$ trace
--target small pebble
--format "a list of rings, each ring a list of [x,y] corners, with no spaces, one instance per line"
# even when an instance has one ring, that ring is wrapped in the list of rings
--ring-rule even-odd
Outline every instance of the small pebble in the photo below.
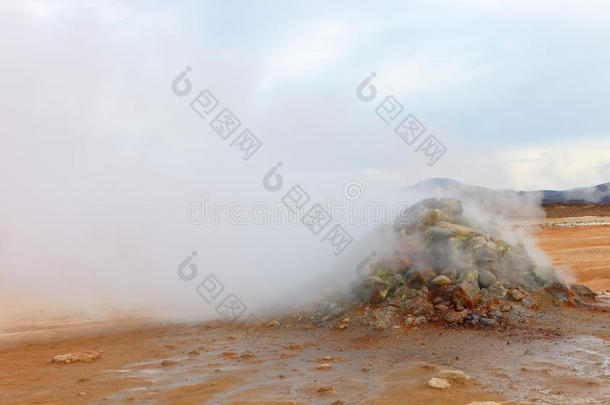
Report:
[[[432,378],[428,381],[427,385],[430,387],[439,389],[443,389],[450,388],[450,384],[447,380],[440,378]]]

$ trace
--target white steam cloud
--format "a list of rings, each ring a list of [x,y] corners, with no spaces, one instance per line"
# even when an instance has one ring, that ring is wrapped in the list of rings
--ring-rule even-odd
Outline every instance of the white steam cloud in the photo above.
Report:
[[[356,36],[370,31],[366,14],[352,17],[362,24],[344,22],[338,10],[328,19],[309,14],[298,24],[286,23],[277,27],[284,33],[279,44],[277,32],[258,32],[260,40],[248,44],[233,37],[231,27],[243,26],[228,17],[247,18],[231,8],[223,13],[211,4],[170,6],[166,3],[64,2],[6,2],[0,4],[0,185],[0,300],[4,307],[26,312],[33,309],[78,311],[98,315],[121,311],[138,311],[181,319],[217,318],[216,301],[208,303],[195,290],[208,274],[215,274],[224,287],[220,299],[232,292],[246,304],[248,313],[260,314],[315,298],[331,284],[349,284],[360,261],[375,249],[381,256],[386,239],[375,236],[375,225],[344,225],[355,241],[338,259],[329,245],[302,224],[262,226],[194,224],[187,211],[205,194],[215,201],[236,202],[247,206],[261,202],[276,207],[287,189],[298,184],[311,196],[310,204],[330,198],[349,204],[353,195],[344,196],[344,185],[353,180],[363,184],[362,201],[384,202],[389,208],[421,197],[405,193],[399,188],[429,177],[448,176],[460,169],[466,179],[478,179],[480,184],[510,184],[508,173],[481,142],[479,150],[465,146],[459,130],[433,121],[434,114],[422,107],[422,120],[445,142],[449,152],[432,168],[378,119],[372,108],[355,98],[356,87],[374,67]],[[263,147],[249,160],[210,129],[210,117],[201,118],[188,106],[193,97],[177,97],[170,89],[171,82],[188,65],[193,95],[207,88],[263,142]],[[281,160],[282,191],[270,192],[262,186],[263,177]],[[190,255],[198,276],[191,281],[180,280],[176,270]],[[502,208],[537,211],[536,201],[507,200]],[[476,205],[485,198],[465,201],[467,212],[480,219],[488,207]],[[390,88],[387,77],[383,95],[404,90]],[[386,27],[382,15],[370,24]],[[392,63],[380,57],[380,67]],[[316,36],[311,27],[322,27]]]

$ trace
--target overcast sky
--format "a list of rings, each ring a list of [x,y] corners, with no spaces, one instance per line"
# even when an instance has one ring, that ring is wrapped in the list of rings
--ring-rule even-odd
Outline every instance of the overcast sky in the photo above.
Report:
[[[2,108],[3,172],[11,168],[29,171],[28,159],[44,160],[68,147],[74,154],[94,153],[99,160],[120,165],[133,160],[182,174],[181,165],[193,158],[185,154],[182,161],[160,151],[188,145],[193,148],[222,148],[203,127],[197,140],[188,105],[169,92],[169,83],[188,64],[195,89],[208,88],[264,142],[264,168],[281,159],[289,161],[293,172],[335,175],[337,180],[359,178],[405,185],[430,177],[447,177],[498,188],[564,188],[610,181],[610,63],[610,4],[604,1],[571,2],[555,1],[480,1],[273,2],[269,1],[168,2],[4,1],[0,7]],[[402,141],[374,112],[375,106],[387,95],[392,95],[447,147],[447,153],[433,168],[426,165],[424,156]],[[376,72],[377,99],[368,105],[355,97],[356,86],[372,72]],[[90,155],[83,163],[74,159],[71,173],[97,169]],[[241,176],[227,163],[228,176]]]

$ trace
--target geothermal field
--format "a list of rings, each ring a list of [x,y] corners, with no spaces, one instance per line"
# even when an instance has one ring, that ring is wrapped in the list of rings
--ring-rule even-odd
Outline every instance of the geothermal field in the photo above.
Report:
[[[535,222],[516,221],[518,227],[535,235],[537,245],[549,254],[555,266],[539,267],[521,244],[502,240],[499,232],[471,222],[464,214],[460,200],[430,198],[408,208],[389,229],[390,254],[367,261],[351,284],[335,295],[298,310],[243,324],[214,321],[194,323],[155,322],[151,317],[121,315],[101,321],[68,314],[38,313],[12,318],[10,312],[2,318],[0,341],[0,399],[2,404],[148,404],[520,404],[539,403],[562,404],[605,404],[610,396],[610,225],[606,216],[577,216],[588,207],[546,206],[549,218]],[[599,214],[610,213],[608,206],[598,206]],[[569,208],[570,217],[556,216]]]
[[[610,405],[610,1],[606,0],[256,0],[0,0],[0,405]]]

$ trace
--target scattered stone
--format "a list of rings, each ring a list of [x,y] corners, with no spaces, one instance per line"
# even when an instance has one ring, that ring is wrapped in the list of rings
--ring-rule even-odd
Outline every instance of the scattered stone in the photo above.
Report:
[[[451,323],[462,323],[466,317],[467,314],[463,311],[448,311],[443,314],[443,318],[446,322]]]
[[[322,357],[316,359],[316,361],[321,362],[340,362],[345,360],[344,358],[338,357],[333,357],[329,355]]]
[[[443,370],[439,372],[439,377],[445,379],[449,380],[462,381],[470,380],[472,378],[471,377],[462,371],[458,370]]]
[[[384,330],[388,328],[387,324],[383,321],[379,321],[375,323],[375,327],[373,327],[377,330]]]
[[[489,314],[490,316],[491,317],[492,317],[496,319],[500,319],[502,317],[502,313],[497,311],[493,311]]]
[[[416,325],[421,325],[426,323],[427,321],[426,317],[425,316],[421,316],[416,318],[415,318],[413,322]]]
[[[451,280],[447,276],[443,275],[439,275],[431,280],[431,283],[436,286],[442,286],[446,285],[451,284]]]
[[[482,325],[490,327],[494,327],[498,325],[498,321],[496,319],[490,318],[481,317],[480,320],[479,320]]]
[[[56,355],[52,358],[54,363],[59,363],[68,364],[76,362],[91,362],[97,359],[101,356],[102,352],[98,351],[87,351],[85,352],[78,352],[68,353],[60,355]]]
[[[273,320],[271,321],[264,326],[268,328],[275,327],[276,327],[280,326],[280,322],[277,320]]]
[[[525,294],[520,291],[517,289],[511,289],[509,292],[509,294],[514,300],[518,302],[523,300],[525,298]]]
[[[531,300],[527,299],[523,299],[522,304],[527,308],[531,308],[535,305],[534,304]]]
[[[450,388],[450,384],[447,380],[440,378],[431,378],[427,383],[428,386],[433,388],[440,389],[445,389]]]

